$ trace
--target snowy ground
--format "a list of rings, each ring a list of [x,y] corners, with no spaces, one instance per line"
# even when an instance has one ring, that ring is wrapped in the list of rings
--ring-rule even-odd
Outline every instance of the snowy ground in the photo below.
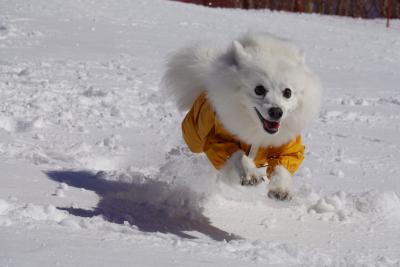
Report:
[[[400,22],[392,21],[393,28],[386,29],[382,20],[365,20],[270,12],[213,9],[158,0],[114,1],[110,0],[34,1],[20,0],[0,1],[0,266],[264,266],[270,264],[317,266],[400,266],[400,137]],[[320,77],[324,87],[323,107],[319,117],[303,137],[307,147],[306,159],[296,178],[296,196],[293,201],[284,203],[266,199],[266,184],[255,188],[233,187],[218,183],[215,174],[203,156],[192,155],[185,149],[179,127],[182,117],[160,91],[159,84],[166,55],[189,42],[201,39],[229,40],[249,29],[264,30],[292,39],[306,51],[308,61]]]

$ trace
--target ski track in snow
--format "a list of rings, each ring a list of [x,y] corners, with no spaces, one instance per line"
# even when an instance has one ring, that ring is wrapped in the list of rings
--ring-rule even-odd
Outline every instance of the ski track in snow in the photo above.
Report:
[[[399,156],[400,104],[399,83],[400,54],[399,21],[393,21],[393,28],[385,29],[383,20],[366,20],[275,12],[214,9],[159,0],[115,1],[30,1],[14,0],[0,5],[0,170],[0,266],[119,266],[136,264],[142,266],[231,266],[280,264],[284,266],[400,266],[400,211]],[[222,184],[204,156],[191,154],[184,145],[179,128],[182,116],[158,87],[167,54],[188,43],[201,39],[226,41],[251,28],[267,31],[292,39],[306,51],[308,61],[318,74],[324,86],[323,106],[319,116],[303,136],[307,149],[305,162],[296,176],[296,194],[292,202],[277,202],[266,198],[266,183],[253,188]]]

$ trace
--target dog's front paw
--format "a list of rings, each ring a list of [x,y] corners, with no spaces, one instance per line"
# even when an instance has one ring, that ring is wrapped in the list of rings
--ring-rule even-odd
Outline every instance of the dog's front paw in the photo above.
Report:
[[[241,179],[241,184],[244,185],[256,185],[263,181],[264,181],[263,175],[259,171],[251,158],[250,158],[245,155],[243,155],[242,160],[242,167],[243,165],[244,174],[242,178]]]
[[[255,175],[249,175],[247,176],[242,178],[241,181],[241,185],[256,185],[263,181],[264,181],[263,177],[262,177]]]
[[[268,197],[280,200],[288,200],[292,199],[291,189],[292,185],[292,176],[287,169],[282,166],[276,166],[271,178],[269,185]]]
[[[282,191],[269,190],[268,193],[268,197],[272,199],[275,199],[283,201],[286,200],[291,200],[292,198],[292,194],[290,192]]]

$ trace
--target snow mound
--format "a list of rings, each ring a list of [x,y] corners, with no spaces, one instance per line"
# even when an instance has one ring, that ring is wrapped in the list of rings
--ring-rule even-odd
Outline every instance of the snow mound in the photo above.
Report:
[[[2,199],[0,199],[0,215],[3,215],[7,213],[11,206],[8,202]]]
[[[52,205],[36,205],[31,203],[23,204],[19,203],[15,201],[7,201],[0,198],[0,225],[4,226],[8,226],[15,222],[43,221],[52,221],[57,223],[65,219],[68,215],[65,211],[61,211]]]
[[[383,192],[371,191],[355,194],[348,194],[342,191],[333,194],[317,198],[315,192],[309,193],[309,198],[315,198],[314,199],[308,209],[309,213],[328,215],[332,217],[326,216],[321,219],[336,219],[340,221],[344,221],[357,215],[364,217],[376,216],[377,217],[389,219],[396,218],[400,219],[400,200],[398,195],[394,192],[389,191]],[[312,197],[310,197],[312,193]]]
[[[11,118],[3,116],[0,116],[0,129],[2,129],[8,132],[13,132],[15,128],[15,124],[13,120]]]
[[[369,214],[374,214],[382,216],[394,216],[400,218],[400,201],[399,196],[394,192],[388,191],[384,192],[371,191],[360,194],[362,195],[353,196],[353,204],[356,210],[362,213]]]
[[[346,207],[346,194],[343,192],[339,192],[330,196],[326,196],[321,198],[317,200],[317,202],[309,207],[308,211],[311,213],[326,214],[331,215],[330,220],[338,219],[340,221],[346,220],[349,213]],[[321,219],[327,219],[326,215],[325,217],[321,217]]]

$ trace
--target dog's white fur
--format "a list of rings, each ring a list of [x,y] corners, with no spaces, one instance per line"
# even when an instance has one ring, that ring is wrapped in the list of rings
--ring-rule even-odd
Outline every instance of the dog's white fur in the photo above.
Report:
[[[275,147],[285,144],[300,134],[319,110],[320,100],[320,86],[318,80],[305,64],[305,57],[303,52],[289,41],[264,33],[247,33],[241,38],[233,42],[231,46],[227,48],[208,43],[199,44],[182,49],[169,60],[163,82],[169,93],[175,96],[179,110],[188,110],[195,100],[202,92],[207,91],[207,96],[221,122],[228,131],[243,141],[254,146]],[[270,134],[265,131],[253,107],[258,109],[264,118],[269,119],[268,109],[272,107],[280,107],[283,112],[278,133]],[[291,183],[286,172],[276,170],[271,183],[276,191],[288,191]],[[254,94],[254,89],[259,83],[269,90],[264,99]],[[282,97],[282,91],[289,87],[292,91],[292,97],[288,99]],[[245,167],[247,161],[237,157],[247,175],[251,168]],[[278,181],[281,176],[285,183]]]

